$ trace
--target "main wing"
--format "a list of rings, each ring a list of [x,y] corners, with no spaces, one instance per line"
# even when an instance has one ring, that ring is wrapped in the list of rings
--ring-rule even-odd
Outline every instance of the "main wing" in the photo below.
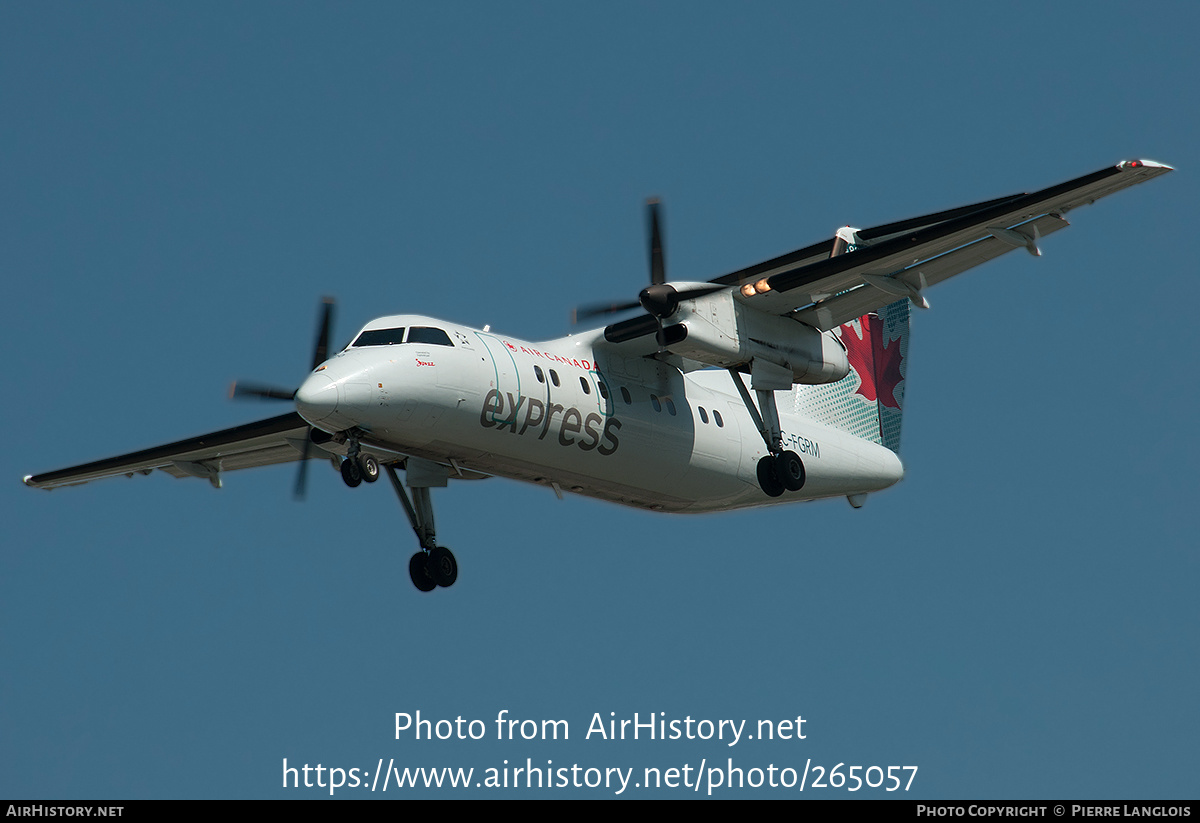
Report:
[[[1040,239],[1069,225],[1064,215],[1072,209],[1172,170],[1168,165],[1135,159],[1032,193],[1021,193],[853,232],[858,245],[850,254],[835,254],[839,236],[708,281],[732,289],[736,298],[764,313],[789,316],[825,332],[907,296],[924,306],[923,289],[1020,247],[1040,256]],[[604,331],[604,340],[645,355],[662,349],[645,338],[657,331],[661,321],[648,314],[611,324]],[[694,300],[698,305],[707,299],[702,290]]]
[[[922,289],[1020,247],[1040,256],[1039,239],[1069,225],[1064,215],[1070,210],[1172,170],[1169,166],[1146,160],[1127,161],[1037,192],[1019,194],[856,232],[862,244],[854,253],[831,256],[836,238],[730,274],[711,282],[738,287],[736,295],[755,309],[774,314],[789,314],[807,324],[825,331],[895,301],[898,297],[909,296],[920,304]]]
[[[291,413],[152,448],[61,470],[23,478],[26,485],[37,488],[52,489],[120,475],[149,474],[157,469],[176,477],[203,477],[219,488],[221,473],[228,471],[294,461],[302,458],[309,426],[298,413]],[[313,456],[327,457],[327,452],[317,449]]]

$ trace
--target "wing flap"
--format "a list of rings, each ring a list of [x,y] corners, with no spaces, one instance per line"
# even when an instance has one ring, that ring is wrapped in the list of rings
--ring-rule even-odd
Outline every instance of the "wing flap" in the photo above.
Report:
[[[736,286],[797,269],[829,258],[836,238],[832,238],[714,279],[710,282]],[[1004,203],[1011,202],[1024,195],[1012,195],[939,212],[860,230],[858,234],[862,239],[873,240],[906,231],[911,231],[940,223]]]
[[[176,477],[207,477],[212,480],[221,472],[299,460],[302,456],[301,447],[308,434],[308,424],[295,411],[280,416],[136,452],[25,478],[26,485],[37,488],[52,489],[120,475],[149,474],[158,469]],[[323,451],[317,450],[316,456],[325,456]]]
[[[861,285],[795,312],[793,317],[824,332],[894,302],[898,297],[911,296],[916,297],[926,288],[1019,248],[1011,242],[989,235],[983,239],[903,270],[895,275],[871,282],[860,279]],[[1043,237],[1070,225],[1067,221],[1055,215],[1044,215],[1039,218],[1017,226],[1014,230],[1031,239]],[[894,287],[889,289],[881,288],[883,279],[896,281]]]
[[[1069,225],[1063,215],[1070,210],[1173,170],[1168,166],[1144,159],[1120,163],[1036,192],[1011,195],[855,231],[862,244],[851,253],[832,256],[837,236],[708,281],[733,288],[734,297],[761,312],[792,316],[820,330],[829,330],[908,295],[921,305],[919,291],[1017,248],[1027,247],[1037,255],[1039,239]],[[602,342],[619,346],[627,356],[652,354],[660,350],[652,336],[658,325],[654,317],[646,314],[605,327]],[[764,279],[769,289],[758,288]],[[750,295],[740,289],[749,286]]]
[[[1008,197],[934,215],[879,227],[868,232],[876,233],[900,227],[900,233],[879,236],[874,243],[851,253],[774,270],[773,274],[764,274],[760,266],[742,270],[767,279],[770,290],[747,297],[737,294],[758,310],[784,315],[808,304],[818,304],[862,284],[864,274],[879,277],[889,276],[996,235],[996,230],[1013,229],[1043,216],[1063,213],[1130,186],[1170,171],[1170,167],[1148,161],[1132,161],[1119,164],[1034,193]],[[953,215],[948,219],[928,225],[927,220],[946,214]],[[987,252],[986,246],[970,254]]]

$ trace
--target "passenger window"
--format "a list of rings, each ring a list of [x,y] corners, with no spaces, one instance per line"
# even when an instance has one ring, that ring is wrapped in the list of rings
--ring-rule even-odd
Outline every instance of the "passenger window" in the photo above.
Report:
[[[590,395],[591,391],[589,384],[583,376],[580,376],[581,387],[584,393]]]
[[[551,380],[554,386],[559,388],[560,384],[559,378],[555,370],[551,369],[549,373],[550,373]]]
[[[709,422],[708,417],[706,411],[703,407],[698,407],[699,415],[703,423],[706,424]]]
[[[673,416],[677,414],[676,408],[671,398],[665,398],[665,403],[669,414]]]
[[[713,417],[718,427],[723,427],[723,420],[721,415],[718,410],[713,410]]]
[[[659,400],[656,395],[652,394],[650,396],[651,402],[653,407],[656,412],[661,412],[661,405]]]
[[[607,400],[609,397],[609,392],[606,384],[602,381],[597,380],[597,384],[599,393],[602,398]]]
[[[540,368],[540,366],[535,365],[534,368],[535,376],[539,383],[544,383],[545,381],[544,373]]]
[[[420,343],[453,347],[453,345],[447,333],[441,329],[430,327],[411,327],[408,336],[406,343]]]
[[[626,387],[622,386],[620,389],[621,391],[622,397],[626,405],[632,405],[632,400],[630,394]]]

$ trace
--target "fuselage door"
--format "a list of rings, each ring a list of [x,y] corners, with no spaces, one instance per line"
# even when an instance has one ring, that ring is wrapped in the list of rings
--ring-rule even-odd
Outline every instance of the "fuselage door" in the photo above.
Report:
[[[489,377],[489,388],[493,388],[505,396],[509,394],[516,398],[521,396],[520,372],[514,354],[516,348],[513,344],[495,336],[484,332],[475,332],[476,336],[482,341],[487,352],[492,373]],[[498,414],[491,410],[483,412],[492,416],[491,422],[499,424],[506,421],[504,412]],[[512,404],[507,404],[502,407],[507,410],[512,409]]]

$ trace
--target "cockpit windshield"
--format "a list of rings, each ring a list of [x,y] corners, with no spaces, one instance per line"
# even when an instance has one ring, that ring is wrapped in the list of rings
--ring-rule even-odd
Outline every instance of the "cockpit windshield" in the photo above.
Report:
[[[377,346],[399,344],[403,342],[405,328],[379,329],[364,331],[352,343],[350,347]]]
[[[350,347],[380,346],[393,345],[404,343],[417,343],[431,345],[454,346],[448,334],[440,328],[419,326],[408,329],[407,339],[405,339],[405,328],[376,329],[364,331],[354,340]]]
[[[453,346],[448,334],[440,328],[428,327],[412,327],[409,331],[407,342],[412,343],[421,343],[445,346]]]

